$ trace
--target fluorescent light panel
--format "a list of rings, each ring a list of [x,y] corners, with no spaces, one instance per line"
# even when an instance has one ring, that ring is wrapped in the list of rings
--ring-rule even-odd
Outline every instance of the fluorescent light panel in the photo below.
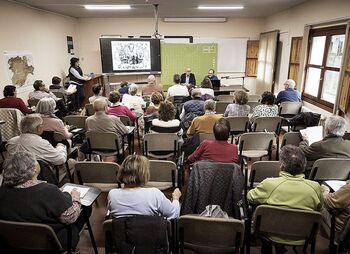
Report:
[[[199,6],[196,8],[203,10],[237,10],[244,9],[244,7],[242,6]]]
[[[164,22],[175,23],[220,23],[225,22],[228,20],[224,17],[201,17],[195,18],[197,17],[187,18],[181,18],[175,17],[173,18],[171,17],[167,18],[163,18]]]
[[[85,9],[92,10],[124,10],[131,9],[131,6],[129,5],[85,5]]]

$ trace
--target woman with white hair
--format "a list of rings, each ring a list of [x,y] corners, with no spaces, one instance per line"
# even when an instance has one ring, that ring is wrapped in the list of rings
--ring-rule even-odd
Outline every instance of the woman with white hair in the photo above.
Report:
[[[40,114],[41,117],[43,121],[43,131],[53,131],[61,133],[66,139],[70,139],[73,135],[72,133],[68,132],[68,130],[64,125],[63,121],[57,117],[55,116],[54,112],[56,107],[56,103],[54,99],[50,98],[42,98],[38,103],[36,107],[36,113]]]
[[[64,249],[67,247],[67,229],[65,225],[71,224],[72,234],[72,246],[74,250],[79,240],[79,233],[82,229],[85,223],[85,219],[80,214],[81,209],[80,194],[76,190],[72,190],[71,193],[63,192],[56,186],[36,179],[41,169],[33,154],[26,152],[19,152],[12,155],[4,161],[3,168],[3,183],[0,189],[0,219],[4,220],[24,222],[41,223],[48,225],[54,230]],[[0,248],[6,253],[14,253],[13,250],[4,251],[5,245]]]
[[[299,145],[300,149],[301,148],[310,164],[319,159],[324,158],[350,158],[350,141],[343,139],[346,129],[346,121],[342,116],[333,116],[327,117],[325,124],[325,128],[326,136],[320,141],[309,145],[308,137],[303,135],[303,141]]]
[[[279,104],[282,102],[300,102],[301,100],[301,96],[299,92],[295,88],[296,83],[295,82],[293,79],[288,79],[284,84],[285,90],[279,92],[276,99],[275,103],[278,104]]]
[[[128,107],[130,108],[128,109],[132,109],[137,113],[142,114],[143,112],[143,108],[145,108],[146,104],[142,97],[141,97],[137,95],[138,87],[136,84],[131,84],[129,87],[128,94],[125,94],[123,95],[122,104]]]

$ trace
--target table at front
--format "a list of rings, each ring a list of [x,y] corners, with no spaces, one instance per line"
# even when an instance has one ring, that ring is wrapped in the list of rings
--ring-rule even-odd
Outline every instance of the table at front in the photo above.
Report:
[[[91,241],[94,251],[95,254],[98,254],[97,246],[96,243],[91,226],[88,215],[87,216],[86,208],[90,207],[95,201],[101,193],[101,191],[99,188],[86,186],[69,183],[66,183],[60,188],[63,189],[67,186],[71,186],[75,187],[86,188],[88,187],[89,189],[88,191],[82,199],[81,197],[82,212],[85,218]]]
[[[214,90],[214,94],[215,96],[220,95],[228,95],[231,93],[229,92],[234,92],[238,90],[244,90],[245,92],[249,92],[249,90],[242,85],[232,85],[228,86],[223,86],[219,87],[219,89]]]

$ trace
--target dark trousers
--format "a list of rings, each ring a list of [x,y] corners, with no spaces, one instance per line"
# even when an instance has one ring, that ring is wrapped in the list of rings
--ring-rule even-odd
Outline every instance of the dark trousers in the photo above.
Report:
[[[76,86],[77,92],[74,94],[76,95],[75,98],[75,107],[77,110],[81,108],[83,105],[82,106],[85,97],[84,90],[84,89],[83,85],[78,85]]]

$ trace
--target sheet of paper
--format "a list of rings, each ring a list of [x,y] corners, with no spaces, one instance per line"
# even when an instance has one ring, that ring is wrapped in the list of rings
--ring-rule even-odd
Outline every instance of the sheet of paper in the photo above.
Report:
[[[335,192],[339,190],[340,188],[346,184],[346,181],[334,180],[328,180],[330,181],[325,181],[326,184]]]
[[[85,196],[89,189],[88,187],[83,187],[73,186],[67,185],[69,186],[65,186],[63,189],[64,192],[72,193],[70,192],[74,189],[78,191],[79,193],[80,191],[80,198],[83,198]]]
[[[323,139],[323,127],[321,126],[315,126],[313,127],[309,127],[305,129],[301,130],[300,131],[301,135],[304,136],[306,135],[308,137],[309,145],[310,145]]]
[[[68,93],[74,93],[76,90],[76,85],[71,85],[73,84],[69,85],[69,86],[67,90]]]

